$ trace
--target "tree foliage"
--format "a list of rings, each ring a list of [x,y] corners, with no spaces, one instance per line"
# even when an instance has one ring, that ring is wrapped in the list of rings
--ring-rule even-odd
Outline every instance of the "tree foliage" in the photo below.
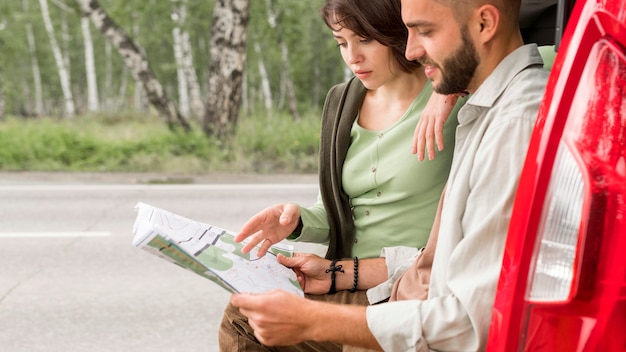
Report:
[[[259,61],[264,62],[273,105],[269,114],[287,111],[286,95],[281,86],[283,74],[287,69],[292,79],[298,111],[319,110],[329,87],[343,79],[344,66],[330,33],[318,14],[323,0],[271,0],[277,17],[268,18],[268,1],[250,0],[246,61],[243,76],[244,85],[242,114],[258,113],[266,109],[261,94],[263,78],[259,70]],[[53,54],[37,0],[13,0],[0,2],[0,85],[4,98],[4,114],[16,116],[63,116],[63,94]],[[101,0],[100,5],[131,38],[142,48],[154,74],[171,100],[178,105],[177,65],[174,56],[172,32],[177,23],[171,18],[174,1],[152,0]],[[120,55],[106,43],[106,38],[91,26],[98,87],[102,112],[110,113],[136,110],[145,113],[157,113],[148,108],[145,92],[129,71]],[[80,18],[73,0],[49,0],[50,17],[61,49],[68,65],[77,115],[87,112],[87,84],[84,49]],[[187,0],[188,11],[182,29],[189,34],[194,66],[204,99],[209,91],[211,52],[211,29],[215,0]],[[43,111],[37,111],[32,59],[28,44],[27,28],[32,27],[36,60],[41,76]],[[281,61],[281,43],[290,51],[287,66]],[[277,33],[274,20],[280,22],[281,33]],[[254,52],[255,44],[263,50]]]
[[[150,103],[156,108],[160,115],[164,117],[170,126],[178,124],[189,130],[188,122],[181,116],[176,107],[169,99],[160,82],[156,79],[142,50],[113,20],[101,7],[96,0],[75,0],[80,6],[81,14],[90,18],[95,27],[112,43],[124,59],[127,68],[129,68],[136,82],[140,82],[149,99]]]

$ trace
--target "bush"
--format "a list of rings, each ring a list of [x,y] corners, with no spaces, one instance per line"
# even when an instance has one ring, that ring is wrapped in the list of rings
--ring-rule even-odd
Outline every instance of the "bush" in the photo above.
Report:
[[[235,143],[244,155],[248,155],[247,160],[251,169],[257,172],[270,173],[275,170],[282,170],[290,172],[304,172],[313,173],[317,171],[318,155],[320,136],[320,119],[319,114],[311,113],[299,120],[295,121],[288,115],[284,114],[267,117],[263,116],[250,116],[243,119],[238,127],[235,139]]]
[[[207,138],[197,125],[191,132],[169,130],[163,121],[151,115],[99,115],[76,117],[71,120],[57,120],[49,118],[29,119],[9,118],[0,123],[0,138],[2,145],[0,152],[0,171],[87,171],[204,173],[214,171],[229,172],[276,173],[317,173],[317,158],[319,142],[319,114],[311,113],[299,121],[294,121],[287,115],[263,116],[246,116],[241,119],[232,140],[222,142]]]

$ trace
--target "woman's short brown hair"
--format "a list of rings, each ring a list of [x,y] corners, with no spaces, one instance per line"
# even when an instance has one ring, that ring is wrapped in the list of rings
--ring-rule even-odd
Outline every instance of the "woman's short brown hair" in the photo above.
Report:
[[[349,29],[359,36],[375,40],[381,44],[390,48],[401,70],[405,72],[412,72],[421,66],[417,61],[410,61],[406,59],[405,54],[408,36],[408,31],[403,22],[401,16],[400,0],[326,0],[320,11],[324,21],[331,30],[345,28]]]

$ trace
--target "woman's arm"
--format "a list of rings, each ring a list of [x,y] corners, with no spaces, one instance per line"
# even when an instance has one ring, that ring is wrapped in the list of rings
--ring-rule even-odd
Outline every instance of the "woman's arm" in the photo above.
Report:
[[[444,146],[443,129],[450,113],[453,109],[459,96],[453,95],[443,95],[433,92],[428,102],[422,112],[414,133],[412,148],[412,153],[417,155],[419,161],[424,160],[424,151],[427,150],[429,160],[433,160],[435,156],[435,143],[439,151],[443,150]]]

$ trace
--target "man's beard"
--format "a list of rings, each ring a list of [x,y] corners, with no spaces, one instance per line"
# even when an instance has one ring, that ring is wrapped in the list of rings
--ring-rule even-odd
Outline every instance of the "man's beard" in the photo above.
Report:
[[[424,65],[426,65],[438,67],[441,73],[442,78],[440,83],[433,86],[434,91],[440,94],[446,95],[466,92],[467,88],[473,77],[476,69],[479,63],[479,58],[474,45],[469,36],[467,27],[461,28],[462,42],[459,48],[447,58],[443,60],[443,65],[439,66],[427,58],[418,61]]]

